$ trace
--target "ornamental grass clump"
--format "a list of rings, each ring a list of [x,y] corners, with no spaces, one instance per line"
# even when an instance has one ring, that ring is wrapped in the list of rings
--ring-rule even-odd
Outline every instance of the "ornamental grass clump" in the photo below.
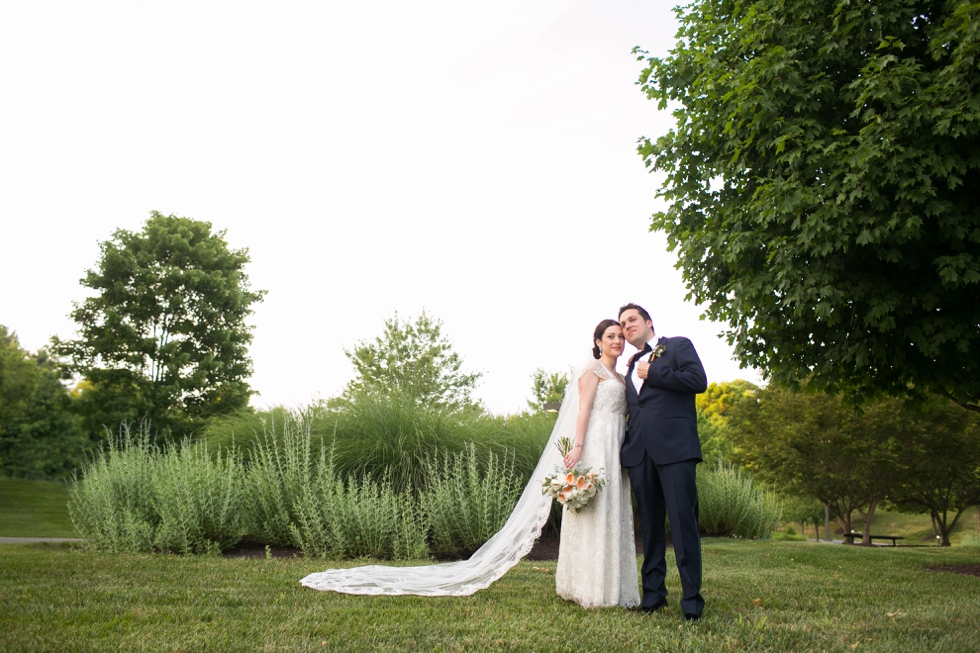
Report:
[[[524,481],[515,473],[513,455],[497,455],[489,451],[482,466],[476,446],[469,444],[462,452],[437,454],[428,459],[425,466],[425,490],[420,497],[421,507],[431,528],[430,536],[433,553],[441,557],[468,557],[502,527],[512,511],[524,488]]]
[[[745,538],[766,538],[777,528],[781,517],[781,505],[775,494],[757,488],[750,477],[743,475],[740,469],[720,462],[716,467],[698,471],[697,479],[699,502],[699,530],[706,535]]]
[[[343,406],[336,414],[336,435],[333,441],[334,451],[333,460],[339,475],[350,479],[388,477],[395,493],[416,492],[424,486],[424,464],[427,456],[441,450],[460,451],[465,444],[461,434],[466,429],[466,418],[419,405],[409,398],[394,394],[386,398],[364,395]]]
[[[156,498],[155,471],[161,453],[159,448],[151,442],[147,425],[142,424],[137,434],[132,432],[129,425],[124,423],[116,434],[110,434],[107,445],[83,463],[80,475],[74,474],[68,486],[69,498],[68,507],[71,520],[79,536],[91,547],[116,552],[145,552],[153,550],[155,532],[161,518],[155,508]]]

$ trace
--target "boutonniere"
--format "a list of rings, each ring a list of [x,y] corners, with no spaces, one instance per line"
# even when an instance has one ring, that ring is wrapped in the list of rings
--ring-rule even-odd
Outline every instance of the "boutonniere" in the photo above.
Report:
[[[651,361],[663,355],[666,351],[666,346],[664,343],[664,339],[662,339],[656,346],[652,348],[651,358],[650,359]]]

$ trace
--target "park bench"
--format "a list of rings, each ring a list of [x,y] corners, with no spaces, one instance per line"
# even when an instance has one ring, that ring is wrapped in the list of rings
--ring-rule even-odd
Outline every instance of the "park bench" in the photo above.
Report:
[[[904,539],[904,536],[878,535],[871,535],[870,539],[872,543],[875,539],[883,540],[887,539],[892,541],[892,546],[897,546],[897,539]],[[853,532],[843,534],[844,539],[848,541],[849,544],[853,544],[855,539],[863,539],[863,533],[859,532]]]

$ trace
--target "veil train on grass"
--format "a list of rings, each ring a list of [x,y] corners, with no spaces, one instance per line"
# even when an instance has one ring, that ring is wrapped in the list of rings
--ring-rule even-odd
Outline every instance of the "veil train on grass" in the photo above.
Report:
[[[577,380],[587,367],[583,365],[578,368],[570,381],[551,436],[519,500],[504,526],[466,560],[456,562],[407,567],[377,565],[328,570],[311,574],[300,581],[303,586],[318,590],[363,595],[467,596],[487,587],[500,578],[530,552],[550,514],[552,499],[541,492],[544,478],[562,463],[562,456],[554,442],[563,437],[574,439],[579,405]]]

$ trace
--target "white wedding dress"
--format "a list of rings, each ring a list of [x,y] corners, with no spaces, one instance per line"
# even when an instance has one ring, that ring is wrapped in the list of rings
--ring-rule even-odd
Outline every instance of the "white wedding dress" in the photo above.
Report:
[[[639,605],[629,481],[619,464],[619,445],[624,437],[625,389],[620,379],[593,360],[578,369],[570,382],[551,437],[517,504],[504,526],[466,561],[410,567],[378,565],[328,570],[311,574],[300,581],[302,585],[313,589],[363,595],[467,596],[487,587],[502,576],[530,552],[550,514],[552,499],[542,494],[543,479],[562,463],[562,455],[553,443],[564,436],[574,440],[578,408],[578,378],[590,369],[603,368],[609,379],[599,384],[583,454],[602,462],[608,483],[593,499],[598,505],[585,507],[576,517],[576,532],[590,535],[566,540],[564,526],[560,546],[559,571],[568,569],[569,578],[556,580],[560,594],[589,607],[596,605]],[[590,512],[604,516],[587,526]],[[576,591],[563,594],[561,589],[577,586]],[[610,518],[616,515],[617,527],[610,527]],[[593,425],[598,436],[592,447]],[[566,509],[563,521],[570,516]],[[601,570],[588,570],[595,565]]]
[[[585,371],[596,374],[600,380],[593,403],[586,437],[579,465],[604,471],[605,485],[586,508],[573,512],[566,508],[563,513],[556,579],[557,593],[563,598],[574,601],[585,607],[636,606],[640,604],[634,534],[631,488],[627,472],[620,465],[620,451],[625,435],[625,385],[621,377],[605,368],[599,361],[585,366]]]

